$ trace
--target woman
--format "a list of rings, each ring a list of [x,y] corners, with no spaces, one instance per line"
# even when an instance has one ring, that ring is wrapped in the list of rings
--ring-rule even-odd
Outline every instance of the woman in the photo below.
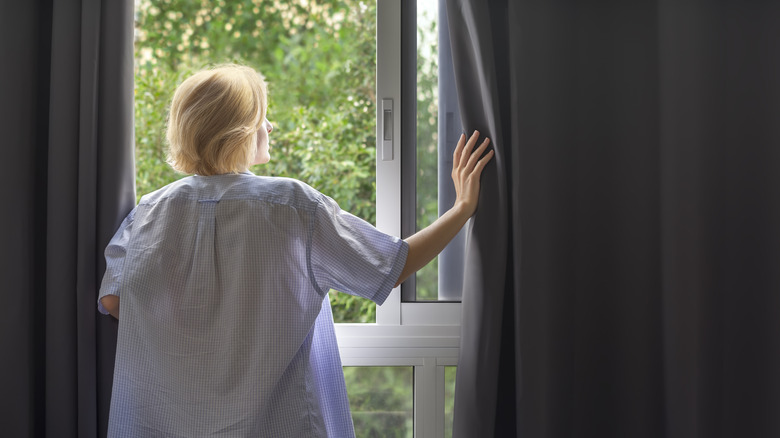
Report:
[[[273,128],[266,119],[267,91],[262,77],[249,67],[226,65],[197,73],[180,84],[172,100],[168,124],[169,162],[176,170],[192,175],[144,196],[120,227],[106,249],[107,268],[100,291],[99,310],[119,318],[120,296],[122,306],[108,436],[239,436],[342,437],[354,436],[327,292],[332,288],[383,303],[393,287],[433,259],[459,231],[476,208],[481,171],[494,154],[492,150],[480,158],[490,143],[486,140],[474,150],[479,133],[461,138],[454,155],[453,176],[457,194],[455,205],[432,225],[405,240],[382,233],[364,221],[341,210],[333,200],[296,179],[254,176],[247,167],[270,161],[269,135]]]

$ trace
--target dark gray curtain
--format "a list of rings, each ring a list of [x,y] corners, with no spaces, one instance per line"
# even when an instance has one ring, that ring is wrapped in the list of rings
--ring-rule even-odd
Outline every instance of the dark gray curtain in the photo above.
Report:
[[[483,176],[483,192],[467,249],[462,341],[455,395],[455,437],[780,437],[780,240],[780,2],[770,1],[655,0],[584,2],[556,0],[447,0],[456,82],[465,130],[479,129],[492,140],[498,155]]]
[[[3,167],[0,184],[4,192],[0,225],[0,370],[0,436],[105,437],[110,396],[117,323],[96,313],[97,288],[105,266],[101,251],[134,201],[132,104],[133,82],[132,69],[133,4],[132,0],[40,1],[0,1],[0,114],[0,139]]]

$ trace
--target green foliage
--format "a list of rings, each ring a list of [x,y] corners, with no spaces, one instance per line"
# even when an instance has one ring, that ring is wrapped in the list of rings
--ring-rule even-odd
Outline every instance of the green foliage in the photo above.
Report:
[[[445,366],[445,373],[444,386],[445,394],[444,398],[445,410],[445,437],[452,437],[452,433],[454,413],[454,403],[455,395],[454,397],[457,368],[456,366]]]
[[[388,367],[344,367],[345,380],[351,407],[354,426],[357,437],[376,437],[411,438],[413,434],[413,377],[413,367]]]
[[[149,70],[145,75],[135,75],[135,134],[136,184],[138,201],[141,196],[184,176],[175,172],[166,162],[165,135],[166,107],[170,101],[176,86],[190,71],[174,72],[161,69]]]

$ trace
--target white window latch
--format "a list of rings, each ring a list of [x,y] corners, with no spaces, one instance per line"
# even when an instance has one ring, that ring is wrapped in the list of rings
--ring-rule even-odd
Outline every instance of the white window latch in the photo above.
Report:
[[[382,99],[382,140],[381,161],[393,161],[393,103],[392,99]]]

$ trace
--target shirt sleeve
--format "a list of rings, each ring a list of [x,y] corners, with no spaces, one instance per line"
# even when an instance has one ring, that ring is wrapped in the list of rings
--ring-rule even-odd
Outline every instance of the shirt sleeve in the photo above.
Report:
[[[109,314],[100,301],[105,295],[113,295],[120,296],[120,288],[127,248],[130,239],[134,217],[136,209],[134,208],[123,221],[105,249],[106,266],[106,270],[102,280],[98,301],[98,310],[104,314]]]
[[[322,195],[315,211],[310,242],[310,273],[315,287],[324,295],[329,289],[333,289],[370,299],[379,304],[383,303],[394,286],[405,264],[408,251],[408,244],[397,237],[383,233],[367,222],[339,208],[335,201]]]

